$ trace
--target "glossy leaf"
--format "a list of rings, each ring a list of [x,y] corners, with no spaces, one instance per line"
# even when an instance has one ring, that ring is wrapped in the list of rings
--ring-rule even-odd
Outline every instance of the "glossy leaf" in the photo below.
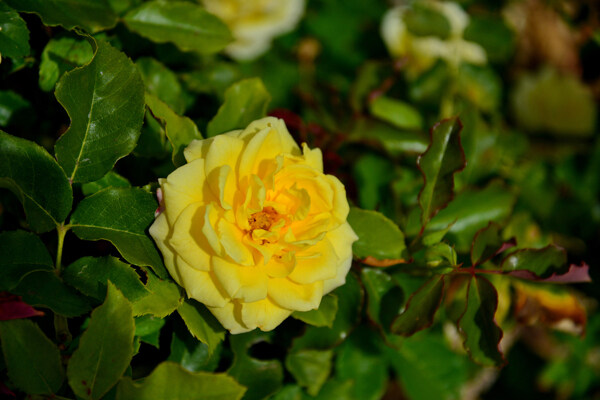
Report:
[[[219,344],[223,341],[225,330],[212,314],[204,305],[193,300],[189,299],[181,304],[177,310],[179,314],[182,318],[192,335],[202,342],[208,345],[209,353],[212,353]]]
[[[422,212],[421,220],[423,227],[442,209],[454,198],[454,175],[465,167],[466,162],[460,142],[460,132],[463,126],[458,119],[452,118],[440,122],[433,127],[430,132],[431,138],[431,143],[426,152],[419,157],[417,163],[422,172],[425,183],[419,195],[419,202]]]
[[[168,360],[178,363],[184,368],[191,372],[206,371],[214,371],[218,366],[221,355],[222,345],[217,346],[216,350],[210,353],[207,345],[199,341],[190,334],[185,324],[181,323],[180,325],[176,325],[173,332]]]
[[[231,34],[225,24],[198,4],[180,1],[163,2],[159,1],[150,1],[127,13],[123,19],[130,30],[158,43],[171,42],[184,51],[193,51],[203,54],[210,54],[222,50],[232,39]]]
[[[39,71],[39,85],[42,90],[47,91],[54,89],[56,83],[62,76],[66,72],[86,64],[93,58],[94,53],[88,41],[81,39],[76,39],[69,37],[63,37],[56,39],[51,39],[44,48],[41,57]]]
[[[487,366],[501,366],[506,362],[498,346],[503,334],[494,319],[495,314],[498,304],[498,298],[496,290],[492,284],[485,278],[477,276],[472,278],[469,282],[467,293],[467,298],[465,311],[458,321],[458,327],[464,339],[464,346],[473,360],[479,364]]]
[[[144,88],[142,80],[135,66],[127,56],[103,41],[97,41],[94,58],[89,64],[65,73],[57,84],[55,94],[57,99],[66,110],[71,120],[71,127],[56,141],[55,150],[57,159],[72,182],[88,182],[100,179],[113,167],[116,161],[130,153],[134,148],[139,137],[144,114]]]
[[[3,57],[10,57],[12,58],[28,56],[30,52],[29,37],[29,31],[24,20],[20,17],[18,13],[3,3],[0,3],[0,55]]]
[[[230,344],[232,350],[234,354],[234,361],[227,373],[248,389],[244,400],[253,400],[262,399],[277,392],[282,386],[284,375],[283,367],[278,360],[260,360],[249,355],[249,351],[252,346],[258,343],[271,341],[271,334],[255,330],[251,332],[243,334],[229,336]]]
[[[493,257],[510,248],[516,244],[514,240],[504,241],[500,231],[501,227],[497,224],[490,222],[487,227],[480,230],[475,236],[471,248],[471,261],[472,265],[482,264]]]
[[[183,300],[181,293],[177,284],[170,280],[162,280],[150,271],[142,268],[143,273],[147,281],[146,288],[152,293],[133,303],[133,312],[135,316],[145,315],[149,314],[158,317],[162,318],[170,314],[180,306]]]
[[[252,78],[239,81],[229,87],[225,92],[224,101],[217,113],[208,124],[207,129],[207,136],[211,137],[218,134],[245,128],[249,123],[266,115],[266,111],[271,98],[262,81],[258,78]]]
[[[81,201],[71,217],[72,230],[79,238],[87,240],[107,240],[114,244],[119,251],[128,262],[141,266],[150,266],[161,278],[168,276],[166,270],[158,253],[146,231],[154,220],[154,212],[157,207],[157,203],[153,195],[141,189],[135,188],[107,188],[88,197]]]
[[[51,395],[57,392],[61,386],[64,379],[64,371],[57,346],[44,334],[38,326],[31,321],[22,319],[7,321],[0,321],[0,338],[2,342],[2,349],[9,377],[14,384],[26,393],[30,394]]]
[[[547,278],[554,274],[564,274],[568,269],[566,253],[563,249],[555,245],[550,245],[540,249],[524,249],[518,250],[510,254],[502,261],[501,268],[504,271],[528,271],[540,278]]]
[[[352,207],[348,216],[348,221],[359,238],[353,245],[353,249],[354,255],[360,258],[365,258],[371,256],[380,259],[401,259],[404,257],[406,248],[404,240],[404,235],[395,223],[377,211],[363,210],[358,208]]]
[[[95,33],[101,30],[111,28],[117,23],[117,15],[114,13],[106,0],[79,0],[76,2],[69,0],[5,0],[10,6],[21,12],[35,13],[40,16],[44,24],[52,26],[60,25],[69,30],[79,26],[91,33]]]
[[[391,326],[391,323],[398,313],[404,299],[404,294],[401,288],[397,286],[391,276],[384,270],[372,268],[363,268],[361,271],[361,280],[365,288],[367,295],[367,314],[372,321],[386,330]]]
[[[379,96],[372,101],[369,105],[370,113],[374,116],[399,128],[413,130],[421,129],[423,125],[423,118],[416,108],[405,102],[387,97],[383,96]]]
[[[60,315],[67,317],[76,317],[88,312],[91,308],[87,299],[79,294],[72,288],[64,284],[54,271],[44,270],[29,273],[20,280],[18,285],[11,290],[12,293],[22,296],[23,300],[30,305],[38,307],[45,307]]]
[[[32,233],[18,230],[20,231],[5,231],[0,233],[0,260],[2,260],[2,268],[0,268],[0,291],[6,291],[12,289],[18,284],[22,277],[31,272],[41,270],[52,271],[54,263],[41,239],[36,235]]]
[[[139,278],[135,270],[129,265],[122,262],[118,259],[110,256],[104,257],[83,257],[66,267],[62,273],[62,277],[65,283],[78,289],[80,292],[101,302],[106,297],[107,282],[111,281],[123,294],[132,303],[150,294]]]
[[[80,338],[79,346],[70,359],[67,370],[69,384],[77,396],[86,399],[99,399],[118,382],[128,366],[133,355],[133,341],[135,328],[131,305],[123,295],[113,284],[109,283],[105,302],[92,312],[90,321],[87,329]]]
[[[312,396],[317,395],[329,376],[332,366],[333,351],[313,350],[300,350],[300,351],[288,354],[285,361],[286,368],[296,380],[299,385],[306,388],[308,393]]]
[[[192,140],[203,139],[195,123],[187,117],[178,115],[166,104],[157,97],[149,93],[146,93],[146,103],[152,114],[155,118],[161,122],[165,129],[166,135],[170,142],[173,148],[172,159],[175,166],[180,166],[186,163],[183,152]]]
[[[88,196],[106,188],[111,187],[115,188],[122,187],[124,188],[131,187],[131,185],[127,179],[113,171],[109,171],[106,175],[99,180],[82,184],[81,187],[82,191],[85,196]]]
[[[149,57],[138,58],[135,63],[140,73],[145,85],[147,93],[151,93],[157,97],[176,113],[181,115],[185,110],[185,99],[183,95],[183,90],[176,74],[160,62]]]
[[[186,370],[181,366],[169,361],[159,364],[149,376],[139,381],[134,381],[128,377],[123,378],[118,384],[116,400],[126,400],[130,399],[143,400],[165,399],[176,400],[201,399],[220,400],[240,400],[246,390],[231,377],[225,374],[216,374],[204,372],[191,372]]]
[[[409,297],[404,311],[393,321],[391,329],[393,333],[399,334],[405,336],[410,336],[417,332],[426,328],[433,324],[435,315],[440,305],[444,292],[444,276],[434,276]]]
[[[323,297],[318,309],[306,311],[304,312],[296,311],[292,313],[292,317],[302,321],[310,325],[318,327],[331,327],[335,318],[338,308],[338,299],[336,295],[331,293]]]
[[[12,136],[0,131],[0,147],[2,151],[0,155],[0,187],[8,188],[15,194],[23,206],[30,228],[37,232],[45,232],[54,228],[60,223],[64,221],[71,209],[73,199],[71,187],[64,172],[52,157],[40,146],[30,141]]]

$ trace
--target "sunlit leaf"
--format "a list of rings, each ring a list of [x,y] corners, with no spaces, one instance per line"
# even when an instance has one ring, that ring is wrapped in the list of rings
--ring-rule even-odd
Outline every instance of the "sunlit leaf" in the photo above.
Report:
[[[355,256],[362,258],[372,256],[378,259],[402,259],[405,255],[405,250],[404,235],[397,225],[379,212],[351,207],[348,221],[359,238],[353,245],[353,251]]]
[[[166,104],[177,114],[182,114],[185,110],[185,101],[181,84],[179,82],[177,75],[167,67],[155,59],[147,57],[138,58],[135,63],[140,73],[146,87],[146,91],[153,94]]]
[[[133,314],[137,316],[149,314],[161,318],[165,317],[175,311],[181,304],[183,299],[177,284],[170,280],[158,278],[155,274],[148,270],[141,268],[144,276],[147,280],[146,287],[151,293],[148,295],[133,303]]]
[[[225,330],[212,314],[208,310],[204,305],[194,300],[190,299],[185,301],[178,307],[177,311],[182,318],[192,335],[208,346],[209,353],[213,352],[219,344],[223,341]]]
[[[56,39],[51,39],[45,47],[41,56],[39,72],[39,85],[42,90],[46,91],[50,91],[54,88],[56,83],[64,73],[89,62],[93,57],[94,53],[88,41],[81,39],[76,39],[69,37],[63,37]]]
[[[383,96],[379,96],[369,103],[369,109],[372,115],[399,128],[413,130],[421,129],[423,125],[423,118],[416,108],[405,102],[387,97]]]
[[[113,188],[122,187],[131,187],[131,185],[127,179],[113,171],[110,171],[103,177],[99,180],[82,184],[81,187],[82,191],[85,196],[88,196],[108,187],[115,187]]]

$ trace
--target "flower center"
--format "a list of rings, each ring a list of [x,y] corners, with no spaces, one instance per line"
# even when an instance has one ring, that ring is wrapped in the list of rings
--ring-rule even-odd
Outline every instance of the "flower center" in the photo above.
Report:
[[[253,214],[249,217],[248,222],[250,226],[250,230],[252,231],[256,229],[269,230],[274,223],[275,223],[282,218],[273,207],[267,206],[261,211]]]

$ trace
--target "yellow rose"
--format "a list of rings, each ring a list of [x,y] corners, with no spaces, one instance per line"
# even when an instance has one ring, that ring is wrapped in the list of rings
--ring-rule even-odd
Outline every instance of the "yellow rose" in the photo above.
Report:
[[[226,329],[233,333],[240,333],[259,328],[266,331],[274,329],[295,310],[304,311],[318,308],[323,295],[343,284],[352,261],[352,244],[357,237],[346,220],[349,210],[344,187],[336,177],[323,174],[322,155],[319,149],[310,149],[304,143],[301,150],[292,138],[282,120],[270,117],[252,122],[246,129],[234,131],[208,139],[193,141],[184,152],[187,163],[160,181],[164,211],[159,215],[149,230],[161,251],[170,274],[186,290],[189,297],[204,303]]]
[[[463,39],[463,33],[469,22],[469,16],[458,4],[450,2],[442,2],[428,1],[423,3],[428,7],[444,16],[450,25],[449,38],[443,39],[433,36],[415,36],[409,32],[403,19],[404,14],[409,10],[409,6],[400,6],[390,9],[383,17],[381,28],[381,34],[390,54],[394,57],[409,57],[410,61],[408,68],[409,73],[413,75],[423,71],[432,66],[437,59],[442,59],[452,66],[458,66],[462,61],[474,64],[485,64],[487,60],[485,50],[478,44]]]
[[[232,57],[239,60],[247,60],[256,58],[268,50],[274,37],[293,30],[303,14],[305,5],[303,0],[201,0],[206,10],[222,19],[228,26],[232,32],[235,41],[226,48],[226,52]]]

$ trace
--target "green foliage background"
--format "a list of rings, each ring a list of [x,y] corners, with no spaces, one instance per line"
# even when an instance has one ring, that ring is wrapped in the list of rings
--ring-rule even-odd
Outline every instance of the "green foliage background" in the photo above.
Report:
[[[379,33],[381,19],[391,5],[383,1],[311,0],[297,29],[275,40],[270,51],[253,61],[236,62],[222,52],[233,37],[225,24],[194,1],[92,0],[0,0],[0,292],[0,394],[11,397],[70,399],[346,399],[593,398],[600,395],[598,285],[587,281],[587,267],[597,281],[600,216],[600,145],[597,122],[600,43],[599,10],[586,3],[530,1],[519,3],[476,0],[459,1],[471,18],[463,37],[482,46],[488,57],[487,65],[449,64],[439,60],[416,76],[406,73],[408,59],[391,60]],[[294,314],[274,331],[228,335],[203,305],[186,298],[166,270],[147,229],[155,218],[157,180],[184,163],[182,152],[190,141],[238,129],[267,114],[282,117],[297,140],[323,150],[326,171],[344,181],[352,207],[348,220],[360,238],[353,247],[355,262],[346,284],[324,298],[318,310]],[[405,18],[413,35],[445,37],[444,17],[415,2]],[[527,23],[548,28],[546,39],[562,51],[535,54],[535,32],[508,24],[511,14],[545,16]],[[564,28],[579,40],[558,33]]]

